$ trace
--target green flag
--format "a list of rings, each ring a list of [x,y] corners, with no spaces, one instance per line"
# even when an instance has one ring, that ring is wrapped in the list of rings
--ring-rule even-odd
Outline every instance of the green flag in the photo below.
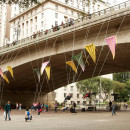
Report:
[[[79,55],[72,56],[78,63],[82,69],[84,73],[85,67],[82,55],[82,53],[77,54]]]

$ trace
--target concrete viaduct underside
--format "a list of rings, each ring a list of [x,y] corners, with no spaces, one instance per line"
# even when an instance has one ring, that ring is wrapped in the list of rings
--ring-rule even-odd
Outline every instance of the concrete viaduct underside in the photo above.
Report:
[[[1,55],[0,57],[2,63],[1,68],[6,68],[7,65],[11,65],[13,67],[14,75],[14,80],[11,76],[8,71],[6,74],[10,82],[8,85],[5,81],[1,83],[1,88],[3,88],[3,94],[2,99],[5,101],[9,100],[16,101],[16,100],[22,102],[24,105],[24,102],[28,103],[28,102],[32,101],[35,95],[37,83],[42,95],[46,94],[49,92],[73,82],[79,81],[85,79],[97,76],[107,74],[119,72],[130,71],[130,16],[129,14],[124,17],[124,15],[120,16],[111,18],[111,15],[103,20],[100,19],[90,20],[89,23],[85,22],[81,25],[70,27],[63,32],[63,30],[58,32],[54,32],[54,36],[49,38],[49,36],[44,39],[39,41],[34,39],[35,43],[24,47],[20,49],[17,49]],[[85,68],[85,72],[82,72],[80,67],[78,67],[78,73],[76,76],[75,74],[65,62],[71,60],[73,56],[81,52],[86,52],[89,64],[86,63]],[[46,81],[45,72],[41,77],[41,81],[38,85],[38,81],[37,75],[34,73],[33,69],[41,67],[42,62],[46,61],[50,60],[51,72],[51,78],[49,82]],[[101,51],[101,53],[94,75],[93,74],[96,64],[94,64],[90,56],[88,57],[89,54],[84,50],[84,46],[91,43],[95,43],[96,47],[96,54],[97,60]],[[117,38],[116,53],[115,59],[113,60],[111,52],[109,52],[109,48],[104,41],[104,37],[108,37],[117,34]],[[84,62],[86,61],[86,57],[84,57]],[[118,28],[122,25],[120,29]],[[102,72],[99,74],[100,70]],[[10,56],[11,58],[9,62]],[[77,66],[78,64],[75,62]],[[103,69],[102,67],[103,64]]]

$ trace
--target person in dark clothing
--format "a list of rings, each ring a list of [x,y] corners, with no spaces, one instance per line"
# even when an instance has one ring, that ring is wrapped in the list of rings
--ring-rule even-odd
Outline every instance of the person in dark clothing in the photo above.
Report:
[[[71,99],[72,95],[70,94],[65,98],[64,102],[66,102],[66,101]]]
[[[109,104],[110,112],[112,109],[112,102],[110,100]]]
[[[115,113],[116,116],[115,107],[116,109],[116,104],[113,100],[112,105],[112,117]]]
[[[39,102],[37,109],[38,107],[38,114],[40,117],[40,112],[42,111],[41,106],[41,104]]]
[[[75,111],[76,105],[76,103],[74,101],[73,104],[74,113],[78,113]]]
[[[8,115],[9,121],[12,119],[10,117],[11,105],[9,100],[8,102],[5,106],[5,108],[4,108],[6,113],[6,117],[5,120],[7,120],[7,113]]]

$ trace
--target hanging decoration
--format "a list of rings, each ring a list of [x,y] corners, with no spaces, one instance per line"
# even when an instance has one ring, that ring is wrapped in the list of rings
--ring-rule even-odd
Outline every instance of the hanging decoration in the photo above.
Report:
[[[49,66],[45,68],[46,74],[47,72],[48,80],[50,80],[50,66]]]
[[[9,82],[8,78],[4,75],[2,69],[0,67],[0,74],[2,78],[6,80],[7,83],[9,83]]]
[[[4,75],[3,74],[3,79],[5,79],[8,84],[9,82],[8,78]]]
[[[7,66],[7,68],[11,74],[11,75],[14,79],[13,73],[13,70],[11,66]]]
[[[95,47],[94,43],[86,46],[85,47],[85,48],[88,52],[92,59],[93,59],[94,63],[96,63],[96,54]]]
[[[84,73],[85,67],[82,55],[82,53],[77,54],[79,55],[72,56],[78,63],[82,69]]]
[[[49,61],[42,63],[41,71],[41,75],[42,75],[46,66],[48,65]]]
[[[67,61],[66,64],[67,64],[72,67],[72,68],[75,72],[77,75],[77,69],[73,61]]]
[[[117,41],[117,40],[116,36],[111,36],[113,37],[109,37],[105,39],[106,42],[110,49],[113,56],[113,60],[115,57],[115,48]]]
[[[0,74],[3,78],[3,72],[1,68],[0,69]]]
[[[35,68],[37,69],[32,69],[36,72],[38,79],[39,83],[40,81],[40,73],[39,68]]]

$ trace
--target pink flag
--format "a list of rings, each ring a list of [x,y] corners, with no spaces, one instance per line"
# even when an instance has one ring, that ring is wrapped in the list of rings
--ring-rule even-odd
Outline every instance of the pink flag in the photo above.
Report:
[[[49,61],[42,63],[41,72],[41,76],[43,73],[45,68],[49,62]]]
[[[1,67],[0,70],[0,74],[3,78],[3,73]]]
[[[106,42],[110,49],[113,56],[113,60],[115,57],[115,47],[117,42],[116,37],[117,36],[111,36],[113,37],[109,37],[105,39]]]

